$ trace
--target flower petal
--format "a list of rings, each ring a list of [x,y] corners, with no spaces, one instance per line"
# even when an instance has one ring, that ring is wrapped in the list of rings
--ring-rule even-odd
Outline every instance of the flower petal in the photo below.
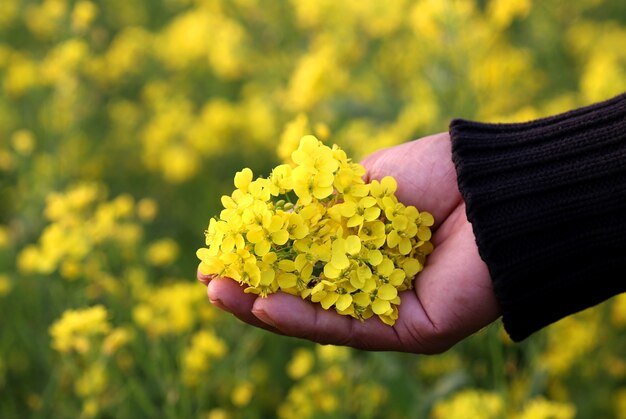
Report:
[[[397,295],[398,294],[397,290],[393,285],[387,284],[383,284],[378,290],[377,297],[381,299],[389,301],[390,300],[394,299]]]
[[[372,303],[372,309],[375,314],[380,315],[384,314],[391,309],[391,305],[388,301],[377,298]]]

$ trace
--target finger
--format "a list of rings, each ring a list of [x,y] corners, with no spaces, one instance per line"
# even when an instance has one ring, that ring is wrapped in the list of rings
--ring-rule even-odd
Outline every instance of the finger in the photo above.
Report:
[[[454,165],[451,158],[451,146],[448,133],[442,133],[381,150],[367,157],[361,162],[367,170],[366,181],[380,179],[385,176],[394,176],[398,185],[396,195],[400,201],[407,205],[413,205],[421,211],[428,211],[435,217],[435,228],[451,213],[461,200],[461,196],[458,190]]]
[[[465,216],[464,206],[459,206],[434,235],[435,250],[429,257],[426,265],[415,281],[415,293],[436,329],[440,331],[440,339],[461,340],[495,320],[501,313],[496,300],[487,266],[479,256],[471,226]],[[452,223],[457,225],[450,229]],[[440,238],[446,234],[445,240]]]
[[[201,273],[200,270],[197,270],[197,277],[198,281],[202,283],[206,286],[210,281],[216,277],[216,275],[212,274],[210,274],[206,275]]]
[[[252,314],[252,308],[258,296],[254,294],[245,293],[240,285],[232,279],[216,277],[208,283],[207,293],[211,303],[217,307],[234,315],[242,321],[249,324],[275,333],[281,333],[277,329],[260,320]]]
[[[305,301],[296,296],[283,293],[272,294],[265,299],[256,299],[252,311],[255,316],[287,335],[305,339],[324,344],[345,345],[360,349],[387,351],[397,351],[423,353],[440,352],[438,348],[426,339],[432,332],[432,325],[419,306],[414,295],[409,292],[402,295],[399,318],[394,327],[385,324],[375,317],[362,321],[348,316],[340,315],[332,310],[325,310],[319,305]]]

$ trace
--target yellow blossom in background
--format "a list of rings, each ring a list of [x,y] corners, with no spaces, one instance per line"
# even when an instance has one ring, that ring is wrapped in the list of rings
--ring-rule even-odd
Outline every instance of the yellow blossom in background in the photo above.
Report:
[[[283,418],[311,418],[318,414],[327,416],[336,415],[336,411],[339,406],[339,400],[332,390],[332,383],[325,381],[323,376],[319,375],[311,376],[300,382],[299,386],[293,388],[285,401],[280,407],[278,411],[278,417]]]
[[[626,75],[625,66],[626,58],[607,53],[608,54],[600,54],[593,56],[587,67],[585,75],[581,82],[584,90],[588,98],[592,101],[598,101],[606,97],[623,91],[626,87],[624,80]]]
[[[11,23],[18,15],[18,11],[19,1],[17,0],[8,0],[0,3],[0,25],[7,25]]]
[[[98,12],[98,8],[93,2],[89,1],[82,0],[77,2],[74,6],[72,13],[72,28],[77,32],[83,32],[87,30],[91,25],[93,21],[96,17]]]
[[[4,91],[10,95],[16,97],[22,96],[27,90],[33,88],[39,83],[38,76],[38,71],[35,63],[28,57],[19,53],[14,53],[11,59],[11,63],[4,78],[3,85]]]
[[[341,417],[359,417],[374,416],[381,413],[381,406],[385,399],[386,395],[385,389],[376,383],[371,381],[369,377],[354,375],[345,374],[340,362],[331,362],[322,371],[312,373],[300,379],[291,389],[285,400],[281,404],[278,409],[278,418],[288,418]]]
[[[293,357],[287,366],[287,372],[289,376],[293,379],[299,379],[303,377],[310,371],[314,364],[315,359],[313,353],[309,350],[302,348],[295,351]]]
[[[363,184],[364,169],[354,162],[375,151],[446,129],[452,117],[495,122],[521,122],[559,113],[616,95],[626,90],[626,9],[622,1],[578,0],[399,0],[391,2],[312,0],[166,0],[158,3],[145,0],[0,0],[0,417],[202,417],[214,419],[249,417],[390,417],[488,417],[498,411],[498,417],[626,417],[624,400],[626,300],[620,295],[594,310],[569,317],[517,344],[503,338],[501,325],[487,328],[440,355],[425,358],[393,353],[370,353],[329,345],[309,345],[252,328],[209,304],[205,286],[197,282],[189,243],[208,240],[200,253],[202,267],[239,281],[248,291],[264,295],[279,290],[303,297],[325,308],[359,318],[376,317],[393,324],[401,297],[432,251],[430,216],[390,201],[397,185],[389,178]],[[292,159],[302,137],[310,136]]]
[[[84,182],[73,186],[64,192],[53,192],[47,195],[47,203],[44,213],[49,222],[44,229],[37,244],[31,244],[22,249],[18,256],[17,264],[21,272],[30,273],[50,274],[58,269],[66,279],[77,279],[88,271],[83,268],[97,263],[98,251],[112,245],[124,250],[134,246],[142,239],[142,229],[135,217],[135,200],[127,193],[107,201],[107,193],[103,185],[93,182]],[[174,245],[166,244],[154,249],[156,263],[163,263],[175,256]],[[90,271],[90,277],[98,277],[98,272]]]
[[[0,274],[0,297],[3,297],[7,295],[11,292],[12,286],[12,282],[9,276],[5,274]]]
[[[280,159],[285,163],[294,165],[291,159],[291,153],[296,149],[301,138],[309,132],[311,131],[308,119],[305,114],[301,113],[286,124],[280,136],[279,143],[277,149],[277,153]]]
[[[68,190],[66,194],[53,192],[48,195],[46,208],[44,213],[48,219],[53,220],[70,216],[73,211],[82,211],[95,201],[103,196],[104,192],[101,185],[93,182],[86,182],[77,185]]]
[[[107,375],[106,368],[100,363],[93,363],[91,367],[84,372],[79,380],[75,384],[75,389],[78,394],[85,397],[97,395],[103,391],[107,383]]]
[[[149,198],[145,198],[140,200],[137,204],[137,213],[139,217],[142,221],[147,222],[153,221],[156,216],[158,212],[158,206],[155,200]]]
[[[126,345],[133,337],[133,331],[129,328],[119,327],[112,330],[106,337],[103,342],[102,347],[103,353],[108,355],[112,355],[116,353],[119,349]]]
[[[142,297],[138,304],[134,307],[132,312],[134,321],[141,327],[145,329],[149,335],[155,338],[164,335],[182,333],[190,330],[198,320],[198,306],[206,303],[204,294],[198,291],[197,284],[179,281],[169,285],[165,285],[152,290]]]
[[[442,419],[446,418],[467,419],[480,417],[486,419],[491,418],[495,419],[504,416],[504,402],[502,398],[499,394],[481,390],[467,389],[454,394],[453,396],[445,400],[439,401],[434,406],[431,419]]]
[[[532,0],[511,0],[507,1],[503,0],[491,0],[488,4],[488,14],[491,20],[498,26],[508,26],[515,17],[525,18],[529,13],[532,7]]]
[[[81,417],[91,418],[97,415],[101,408],[101,400],[108,389],[108,373],[105,365],[99,362],[95,362],[88,367],[81,375],[74,385],[76,394],[83,399]]]
[[[30,155],[33,151],[35,147],[36,143],[34,135],[30,131],[26,130],[19,130],[14,133],[12,137],[12,144],[17,153],[25,156]]]
[[[208,412],[207,416],[206,414],[206,419],[229,419],[231,416],[228,411],[222,408],[215,408]]]
[[[182,368],[183,379],[186,384],[192,387],[201,384],[203,380],[207,379],[212,363],[226,355],[228,348],[225,342],[210,331],[203,330],[193,335],[190,345],[182,355]],[[238,406],[246,405],[251,395],[248,396],[245,389],[239,391],[245,393],[232,397],[241,402]]]
[[[11,243],[11,239],[10,232],[8,227],[0,224],[0,249],[8,247]]]
[[[286,101],[294,111],[308,111],[327,95],[331,95],[333,91],[347,81],[348,75],[338,64],[339,59],[338,52],[332,44],[327,42],[321,42],[319,47],[309,53],[301,58],[290,80],[288,89],[286,93]],[[326,77],[331,73],[334,77]]]
[[[0,170],[7,172],[13,170],[13,169],[15,165],[15,160],[12,154],[10,153],[6,150],[0,150]]]
[[[551,327],[548,331],[548,344],[541,358],[543,364],[551,374],[558,376],[566,373],[569,369],[574,367],[581,358],[587,355],[597,347],[598,343],[598,337],[600,332],[599,325],[599,312],[595,309],[589,309],[576,316],[570,316],[560,321]],[[568,342],[569,345],[563,346],[561,342]]]
[[[322,361],[326,363],[331,363],[345,361],[349,359],[350,355],[350,350],[345,347],[333,345],[316,345],[315,349],[317,357]]]
[[[231,400],[233,404],[238,407],[242,407],[248,405],[251,401],[254,394],[254,388],[252,384],[248,382],[242,382],[237,385],[233,390],[231,394]]]
[[[183,146],[174,145],[165,149],[165,153],[162,154],[161,167],[165,178],[172,183],[180,183],[192,177],[197,173],[199,165],[198,159],[193,151],[187,147]]]
[[[36,36],[42,39],[48,39],[53,37],[60,30],[62,22],[68,7],[66,0],[44,0],[38,5],[28,5],[25,12],[26,23],[30,31]]]
[[[626,388],[622,387],[616,390],[613,396],[612,403],[614,408],[615,418],[622,419],[626,418]]]
[[[613,324],[618,327],[622,327],[626,325],[626,294],[620,294],[613,299],[611,307],[611,319]]]
[[[576,415],[576,409],[573,404],[550,401],[543,398],[536,398],[527,402],[522,411],[513,417],[516,419],[573,419]]]
[[[577,60],[581,62],[583,69],[580,80],[580,88],[586,99],[592,101],[598,101],[623,92],[626,87],[623,76],[626,69],[626,53],[619,47],[626,39],[626,29],[611,23],[600,26],[594,25],[589,21],[583,20],[570,28],[567,34],[567,39]]]
[[[93,348],[94,338],[100,338],[108,333],[111,328],[108,318],[107,310],[102,305],[97,305],[89,308],[65,311],[60,319],[55,322],[50,328],[50,334],[53,340],[52,345],[54,349],[60,352],[66,352],[75,351],[79,353],[85,353]]]
[[[433,378],[454,372],[461,367],[461,360],[458,354],[449,352],[437,357],[430,357],[422,359],[418,365],[419,370],[422,375]]]
[[[89,71],[95,78],[100,83],[107,85],[113,84],[137,73],[141,67],[141,60],[145,58],[148,51],[150,51],[150,46],[154,41],[150,34],[144,28],[129,26],[119,32],[110,44],[106,53],[99,57],[92,59],[87,65]]]
[[[331,134],[329,126],[326,124],[321,122],[317,122],[319,123],[314,124],[313,131],[315,136],[318,138],[322,141],[328,140]]]
[[[154,242],[149,245],[146,256],[149,263],[155,266],[166,266],[174,262],[178,256],[179,250],[178,244],[172,238],[164,238],[166,239],[161,239]]]
[[[81,416],[84,417],[89,418],[97,416],[99,412],[99,407],[98,402],[94,399],[88,399],[83,403],[83,407],[81,411]]]
[[[42,407],[42,400],[40,395],[33,393],[32,393],[27,396],[27,401],[26,401],[28,406],[31,410],[36,411],[40,410]]]
[[[58,86],[60,88],[73,82],[72,80],[83,64],[88,59],[89,47],[87,43],[79,39],[70,39],[60,44],[48,53],[41,70],[42,77],[45,82],[49,84]]]
[[[239,77],[245,65],[243,58],[246,47],[246,34],[244,29],[237,23],[223,15],[203,8],[197,8],[178,17],[167,28],[160,43],[162,47],[162,59],[166,65],[179,69],[194,64],[209,63],[218,75],[227,79]],[[211,42],[219,38],[220,42]]]

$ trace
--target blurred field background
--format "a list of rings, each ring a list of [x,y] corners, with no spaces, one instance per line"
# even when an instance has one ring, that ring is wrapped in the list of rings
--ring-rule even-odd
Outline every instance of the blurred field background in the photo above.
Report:
[[[274,336],[246,326],[212,308],[195,276],[195,250],[202,246],[209,217],[219,212],[219,196],[232,190],[233,173],[245,166],[264,174],[288,155],[303,134],[313,133],[328,143],[338,143],[357,160],[374,150],[444,130],[453,116],[492,121],[523,121],[603,100],[626,90],[626,3],[619,0],[427,0],[411,1],[309,0],[305,1],[217,0],[0,0],[0,418],[329,418],[626,418],[626,299],[620,297],[563,321],[515,346],[496,323],[442,355],[430,357],[390,353],[367,353]]]

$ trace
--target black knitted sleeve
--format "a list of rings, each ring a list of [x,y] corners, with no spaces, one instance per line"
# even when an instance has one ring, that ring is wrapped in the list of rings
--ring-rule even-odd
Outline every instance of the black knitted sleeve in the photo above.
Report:
[[[566,316],[601,302],[614,295],[626,291],[626,94],[607,101],[552,117],[520,124],[487,124],[455,119],[450,126],[453,159],[457,172],[459,188],[466,203],[468,219],[472,224],[480,255],[489,268],[497,298],[501,304],[504,325],[513,340],[519,341],[541,328]]]

